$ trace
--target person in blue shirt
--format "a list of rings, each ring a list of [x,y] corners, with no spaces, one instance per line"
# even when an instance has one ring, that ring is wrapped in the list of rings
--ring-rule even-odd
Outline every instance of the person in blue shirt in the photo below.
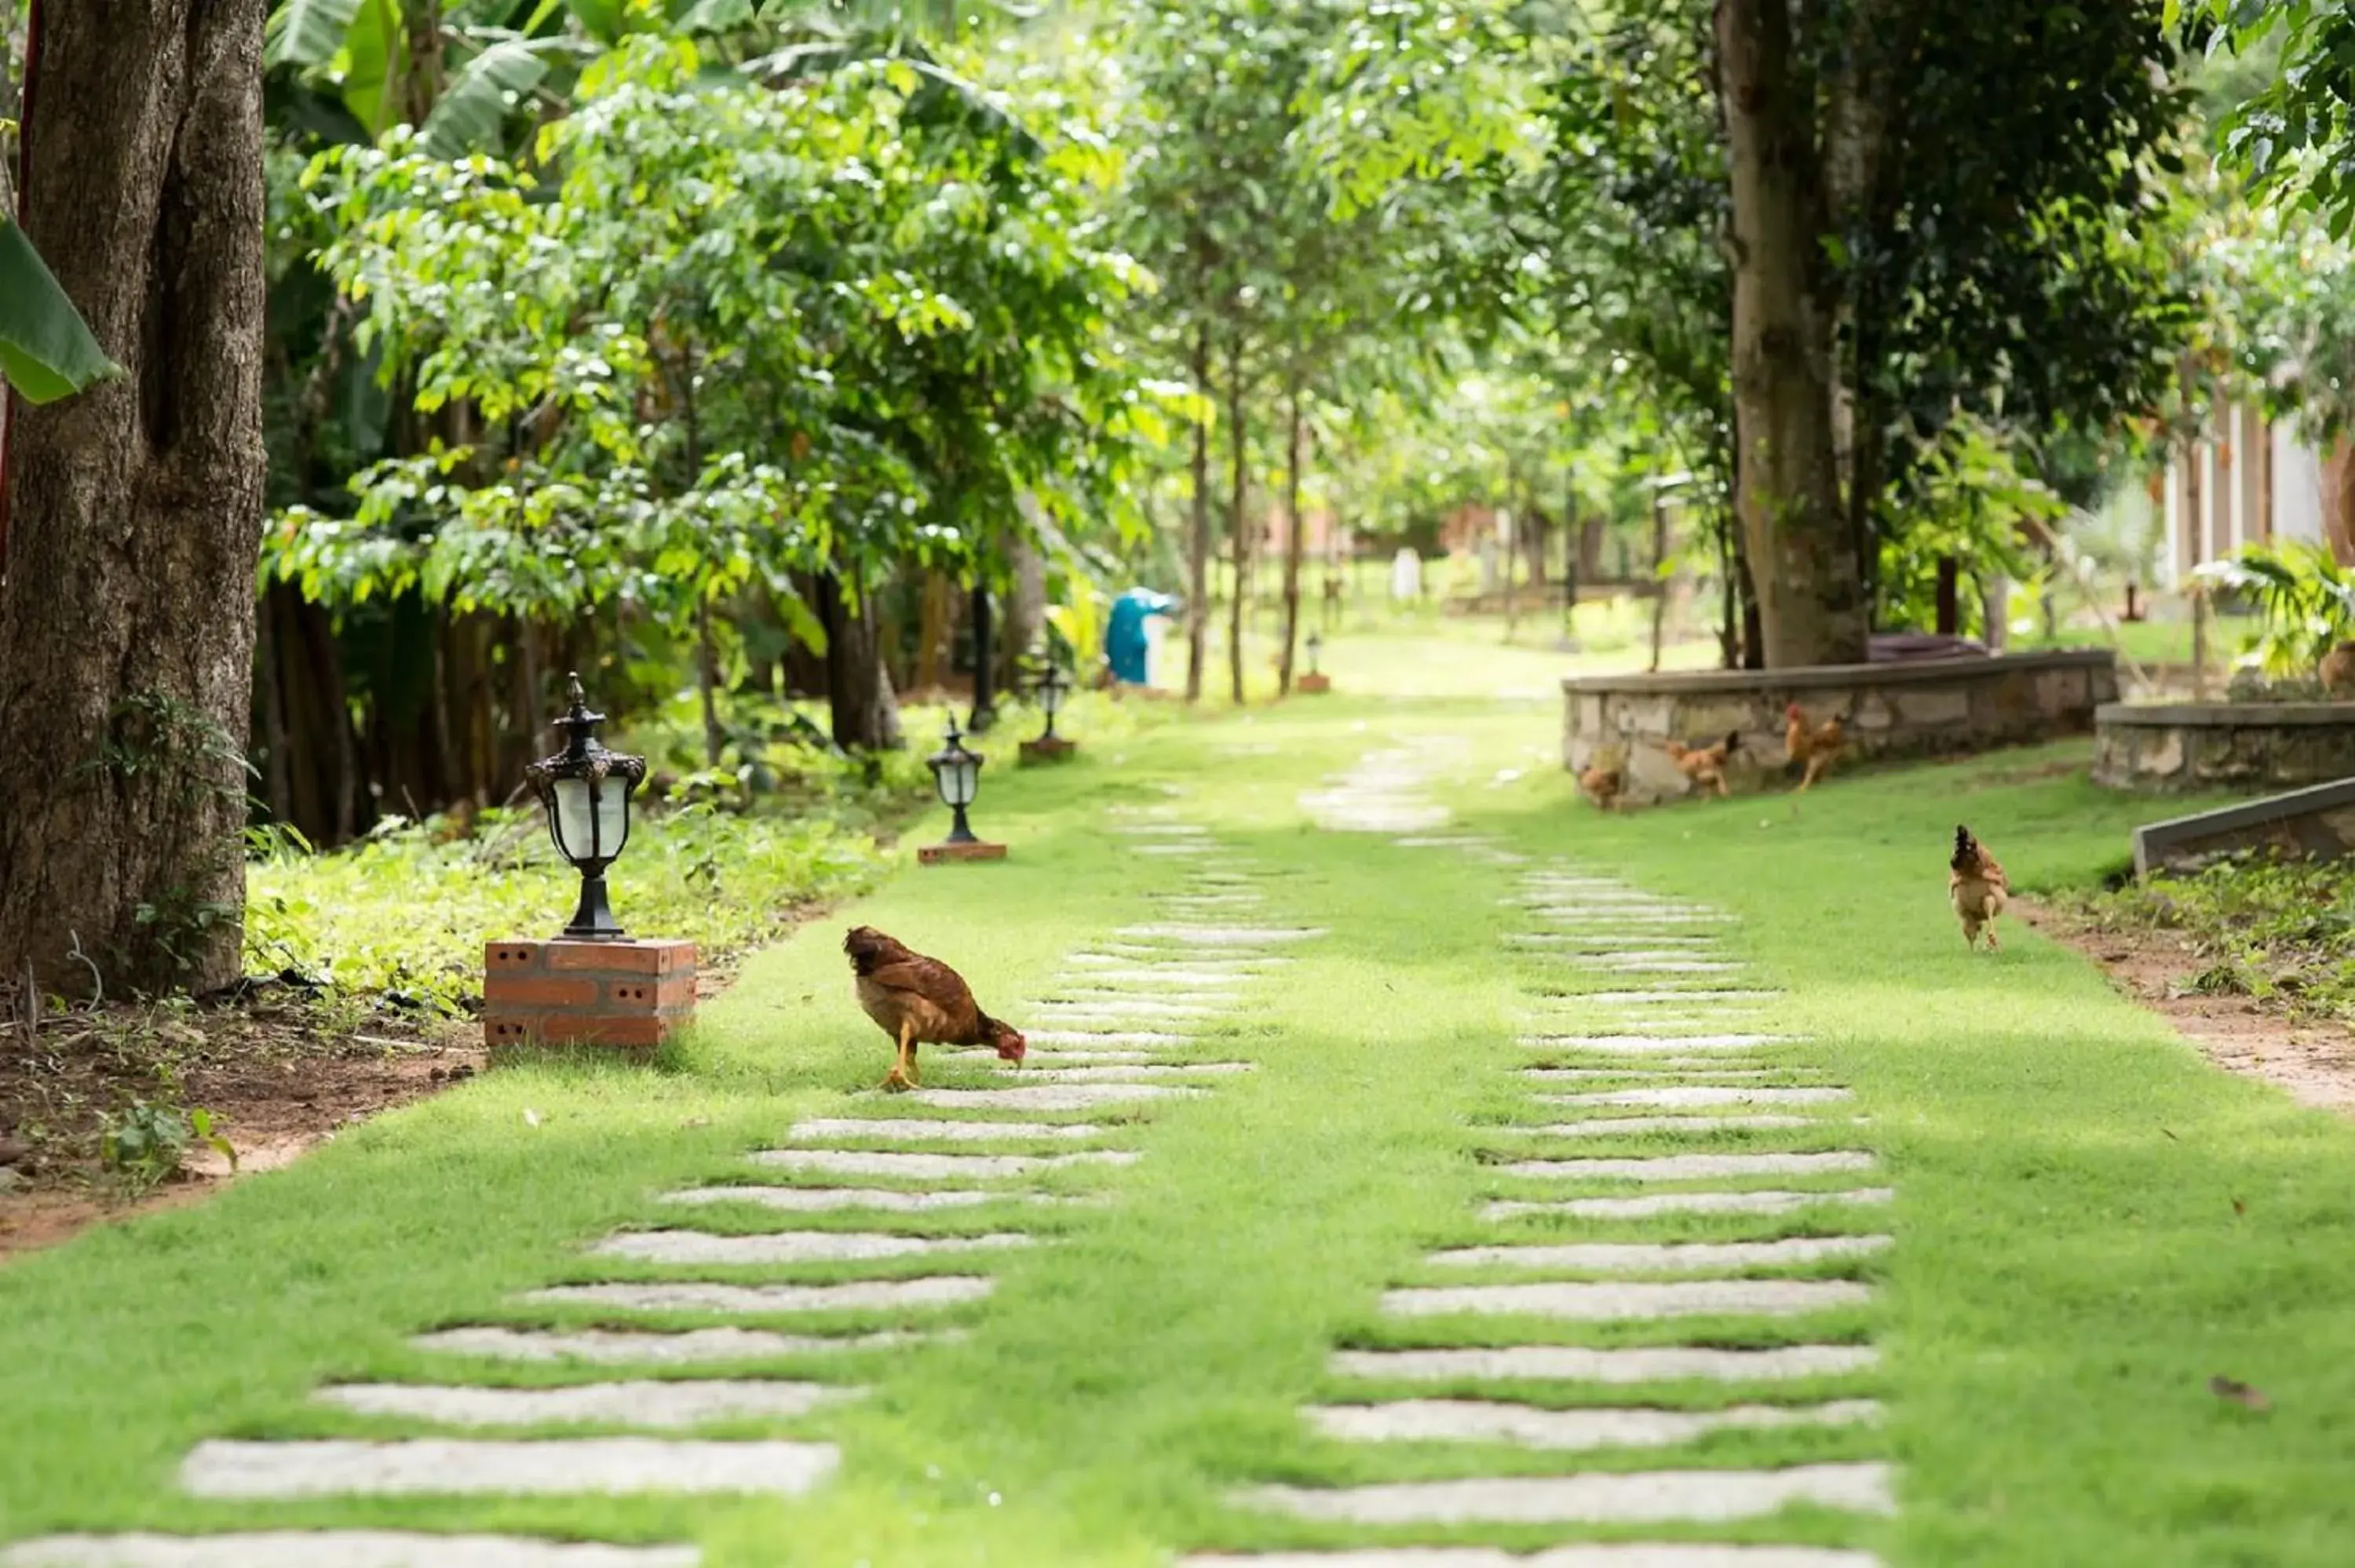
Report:
[[[1137,586],[1119,595],[1112,606],[1105,636],[1105,656],[1116,683],[1143,686],[1149,685],[1147,619],[1156,615],[1174,615],[1181,602],[1171,596]]]

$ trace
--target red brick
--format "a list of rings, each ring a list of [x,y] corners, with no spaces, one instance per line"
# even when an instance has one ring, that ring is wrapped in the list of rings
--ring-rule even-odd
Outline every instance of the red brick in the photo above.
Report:
[[[547,944],[547,960],[552,970],[593,970],[608,976],[643,976],[656,977],[694,969],[695,944],[680,939],[593,941],[559,939]]]
[[[538,941],[510,939],[487,943],[485,953],[486,971],[493,975],[541,971],[544,966],[544,945]]]
[[[601,987],[594,979],[557,979],[512,977],[493,971],[485,980],[485,999],[487,1008],[588,1007],[601,1001]]]
[[[696,977],[692,973],[668,976],[655,982],[642,978],[604,980],[602,1000],[607,1010],[623,1016],[691,1004],[696,996]]]
[[[919,847],[920,864],[931,864],[951,862],[996,860],[1005,858],[1007,853],[1007,846],[1001,843],[978,842],[953,843],[946,842]]]

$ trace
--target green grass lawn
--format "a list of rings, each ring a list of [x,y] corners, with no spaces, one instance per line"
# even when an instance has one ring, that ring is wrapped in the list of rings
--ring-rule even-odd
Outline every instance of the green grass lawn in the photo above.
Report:
[[[1015,846],[1003,864],[915,872],[753,959],[666,1071],[520,1065],[350,1132],[288,1171],[246,1180],[204,1208],[147,1217],[0,1268],[0,1539],[62,1530],[364,1523],[702,1542],[712,1567],[1156,1564],[1185,1547],[1341,1543],[1382,1536],[1231,1510],[1235,1485],[1894,1457],[1902,1512],[1887,1522],[1810,1513],[1678,1536],[1854,1542],[1901,1564],[2342,1565],[2355,1528],[2345,1410],[2354,1406],[2355,1132],[2254,1084],[2219,1075],[2073,956],[2014,927],[1999,957],[1967,953],[1945,903],[1945,862],[1958,809],[2024,887],[2086,885],[2122,863],[2136,806],[2083,782],[2082,746],[1834,780],[1811,791],[1603,817],[1560,774],[1553,707],[1461,699],[1400,708],[1341,695],[1087,743],[1080,761],[1048,772],[992,768],[975,825]],[[844,1446],[841,1477],[804,1501],[625,1499],[202,1504],[176,1494],[172,1468],[200,1438],[418,1430],[323,1411],[306,1397],[323,1381],[440,1376],[535,1383],[595,1374],[429,1361],[405,1336],[452,1322],[588,1323],[596,1314],[506,1299],[549,1281],[677,1274],[583,1258],[580,1245],[621,1225],[861,1228],[869,1219],[663,1208],[654,1195],[679,1183],[749,1178],[737,1159],[809,1115],[858,1114],[890,1052],[854,1005],[837,941],[854,919],[952,959],[1003,1012],[1041,991],[1065,954],[1148,912],[1185,863],[1132,854],[1103,808],[1174,804],[1271,872],[1267,916],[1329,929],[1195,1054],[1261,1064],[1205,1099],[1089,1118],[1145,1161],[1047,1182],[1112,1201],[1022,1213],[989,1208],[899,1217],[925,1234],[1030,1224],[1060,1244],[984,1257],[998,1292],[947,1316],[966,1336],[900,1351],[692,1369],[857,1378],[873,1396],[797,1421],[723,1430],[827,1436]],[[1294,1412],[1344,1391],[1325,1369],[1333,1347],[1399,1341],[1375,1308],[1383,1287],[1432,1280],[1428,1250],[1487,1238],[1771,1237],[1800,1225],[1727,1216],[1642,1226],[1536,1220],[1484,1228],[1472,1208],[1517,1186],[1479,1160],[1545,1116],[1517,1079],[1516,1017],[1561,971],[1504,947],[1510,869],[1308,827],[1296,796],[1399,736],[1440,734],[1469,743],[1436,792],[1499,841],[1735,910],[1732,945],[1788,994],[1770,1018],[1815,1040],[1799,1062],[1854,1086],[1866,1128],[1721,1134],[1727,1148],[1780,1150],[1861,1139],[1898,1187],[1892,1254],[1835,1268],[1880,1287],[1871,1306],[1817,1320],[1699,1324],[1718,1343],[1870,1336],[1886,1351],[1880,1371],[1777,1390],[1886,1397],[1883,1430],[1733,1432],[1667,1451],[1570,1457],[1316,1440]],[[1432,1320],[1416,1340],[1644,1343],[1659,1327]],[[1725,1404],[1725,1390],[1676,1384],[1639,1393],[1536,1384],[1531,1400]],[[1414,1535],[1534,1547],[1574,1531],[1479,1528]],[[2274,1397],[2257,1413],[2211,1395],[2211,1375],[2242,1378]],[[928,1083],[973,1081],[981,1070],[928,1055]],[[731,1270],[728,1277],[825,1279],[847,1269]],[[1640,1136],[1591,1140],[1593,1154],[1659,1151]],[[831,1328],[917,1322],[868,1312],[823,1320]]]

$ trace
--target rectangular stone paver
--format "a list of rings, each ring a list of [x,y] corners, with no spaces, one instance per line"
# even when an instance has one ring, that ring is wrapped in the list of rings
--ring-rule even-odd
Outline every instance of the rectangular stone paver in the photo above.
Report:
[[[1241,947],[1294,942],[1326,935],[1324,928],[1228,926],[1222,925],[1162,925],[1146,924],[1119,927],[1115,934],[1121,938],[1156,940],[1195,946],[1218,947]]]
[[[612,1330],[549,1330],[493,1325],[469,1325],[432,1331],[414,1337],[410,1342],[421,1351],[510,1362],[542,1364],[574,1362],[601,1366],[685,1365],[816,1354],[835,1354],[892,1348],[922,1337],[896,1331],[847,1335],[802,1335],[727,1327],[673,1332]]]
[[[1423,1441],[1508,1444],[1535,1450],[1576,1451],[1616,1447],[1657,1447],[1689,1442],[1721,1430],[1853,1425],[1876,1419],[1881,1412],[1877,1401],[1853,1400],[1806,1405],[1742,1405],[1711,1411],[1620,1408],[1555,1409],[1486,1400],[1412,1400],[1380,1404],[1313,1406],[1302,1414],[1322,1436],[1354,1442]]]
[[[1817,1174],[1862,1171],[1873,1167],[1873,1155],[1861,1150],[1834,1150],[1810,1153],[1692,1154],[1623,1159],[1609,1158],[1517,1161],[1494,1168],[1504,1174],[1531,1178],[1650,1181],[1774,1175]]]
[[[783,1169],[842,1174],[903,1177],[914,1179],[1000,1179],[1075,1168],[1134,1164],[1141,1156],[1130,1150],[1102,1150],[1043,1156],[951,1154],[819,1150],[764,1150],[748,1156],[754,1164]],[[953,1105],[972,1102],[963,1097],[948,1101]]]
[[[1710,1004],[1737,1001],[1760,1001],[1780,998],[1787,994],[1780,990],[1691,987],[1613,990],[1574,993],[1560,1000],[1599,1006],[1679,1004]]]
[[[1529,1048],[1598,1054],[1644,1055],[1690,1053],[1740,1053],[1799,1043],[1797,1037],[1768,1033],[1623,1033],[1604,1034],[1538,1033],[1521,1036],[1518,1043]],[[1532,1074],[1544,1069],[1529,1069]]]
[[[1695,1381],[1732,1383],[1791,1380],[1865,1372],[1879,1365],[1879,1351],[1870,1345],[1806,1344],[1763,1349],[1726,1349],[1675,1346],[1608,1349],[1551,1345],[1335,1351],[1330,1369],[1343,1375],[1402,1382],[1441,1383],[1557,1382],[1621,1385]]]
[[[742,1203],[775,1211],[803,1213],[869,1210],[880,1213],[911,1213],[973,1207],[994,1202],[1044,1204],[1062,1201],[1044,1194],[1015,1191],[963,1189],[923,1191],[884,1189],[743,1185],[698,1188],[661,1194],[662,1202],[685,1205]]]
[[[516,1388],[431,1384],[340,1384],[315,1391],[314,1401],[363,1414],[399,1417],[457,1426],[527,1426],[547,1424],[606,1424],[652,1429],[683,1429],[723,1420],[745,1418],[783,1419],[803,1415],[825,1403],[849,1397],[859,1391],[805,1382],[751,1380],[642,1380],[538,1388]]]
[[[1390,1316],[1518,1315],[1585,1321],[1606,1321],[1709,1315],[1789,1316],[1863,1304],[1870,1298],[1869,1287],[1847,1280],[1714,1279],[1670,1283],[1568,1283],[1399,1288],[1383,1293],[1380,1308]]]
[[[0,1547],[0,1568],[697,1568],[702,1555],[692,1546],[630,1547],[481,1535],[448,1535],[366,1531],[288,1531],[180,1537],[148,1534],[51,1537]]]
[[[1028,1234],[1013,1232],[968,1236],[926,1237],[896,1234],[834,1231],[771,1232],[753,1234],[724,1234],[686,1229],[622,1233],[587,1248],[592,1255],[669,1265],[766,1265],[868,1260],[1007,1249],[1031,1245],[1036,1239]]]
[[[911,1102],[942,1108],[994,1107],[1046,1111],[1081,1111],[1111,1105],[1192,1097],[1207,1092],[1200,1089],[1169,1085],[1135,1083],[1101,1083],[1093,1084],[1049,1084],[1028,1087],[918,1090],[908,1097]]]
[[[846,1139],[882,1139],[913,1141],[973,1141],[1037,1139],[1081,1140],[1100,1135],[1104,1128],[1087,1123],[1036,1123],[1017,1121],[835,1118],[808,1119],[793,1124],[787,1137],[796,1142],[828,1141]]]
[[[1084,1047],[1092,1044],[1117,1047],[1178,1047],[1192,1044],[1195,1037],[1186,1033],[1121,1029],[1095,1030],[1059,1028],[1025,1030],[1026,1039],[1031,1045]]]
[[[1794,1237],[1764,1242],[1708,1243],[1587,1243],[1549,1245],[1465,1247],[1432,1253],[1429,1262],[1459,1266],[1508,1266],[1608,1273],[1676,1272],[1694,1269],[1795,1266],[1828,1260],[1870,1256],[1886,1250],[1893,1242],[1889,1235],[1846,1235],[1819,1237]]]
[[[1847,1101],[1853,1097],[1850,1089],[1838,1086],[1749,1087],[1708,1086],[1669,1086],[1539,1097],[1547,1103],[1569,1106],[1647,1107],[1651,1107],[1825,1104]]]
[[[1331,1489],[1263,1487],[1239,1493],[1238,1501],[1305,1519],[1378,1525],[1428,1523],[1599,1523],[1732,1520],[1770,1515],[1796,1503],[1878,1515],[1895,1511],[1889,1466],[1878,1462],[1795,1467],[1778,1470],[1708,1470],[1601,1474],[1401,1483]]]
[[[1620,1542],[1569,1545],[1522,1554],[1480,1547],[1420,1547],[1347,1549],[1332,1551],[1192,1555],[1180,1559],[1177,1568],[1881,1568],[1880,1560],[1868,1553],[1830,1548],[1738,1544]]]
[[[538,1303],[576,1304],[649,1311],[694,1310],[742,1314],[796,1313],[851,1310],[902,1310],[940,1308],[977,1300],[990,1292],[996,1282],[987,1277],[939,1276],[905,1279],[860,1281],[839,1284],[741,1286],[693,1281],[646,1283],[597,1283],[548,1287],[527,1292],[520,1298]]]
[[[1576,1121],[1509,1128],[1511,1132],[1561,1139],[1571,1139],[1659,1134],[1691,1137],[1724,1132],[1797,1128],[1821,1124],[1821,1118],[1784,1114],[1715,1116],[1671,1116],[1589,1118]],[[1569,1097],[1547,1097],[1559,1101]]]
[[[1884,1204],[1894,1201],[1893,1188],[1870,1187],[1815,1192],[1775,1191],[1663,1193],[1625,1198],[1591,1198],[1558,1201],[1500,1201],[1483,1205],[1481,1216],[1494,1221],[1544,1213],[1605,1220],[1646,1217],[1670,1213],[1786,1214],[1816,1204]]]
[[[839,1455],[832,1445],[779,1441],[713,1442],[616,1437],[507,1442],[426,1439],[392,1441],[314,1440],[274,1442],[208,1439],[197,1446],[181,1466],[180,1485],[194,1496],[228,1499],[288,1499],[335,1496],[496,1495],[666,1492],[804,1494],[834,1474]]]

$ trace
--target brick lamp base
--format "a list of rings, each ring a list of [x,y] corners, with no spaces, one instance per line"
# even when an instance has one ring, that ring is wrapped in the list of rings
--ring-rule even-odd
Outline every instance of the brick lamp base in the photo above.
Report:
[[[1019,744],[1019,757],[1022,763],[1056,762],[1067,759],[1078,750],[1078,743],[1059,736],[1023,740]]]
[[[1295,679],[1295,690],[1304,694],[1320,694],[1329,692],[1331,685],[1330,676],[1320,673],[1301,673]]]
[[[671,1038],[693,1020],[696,992],[696,947],[689,941],[675,939],[582,940],[517,938],[487,943],[483,1022],[487,1045],[578,1044],[650,1050]]]
[[[983,842],[944,842],[919,847],[919,863],[927,865],[953,862],[1001,860],[1007,857],[1007,850],[1006,844]]]

